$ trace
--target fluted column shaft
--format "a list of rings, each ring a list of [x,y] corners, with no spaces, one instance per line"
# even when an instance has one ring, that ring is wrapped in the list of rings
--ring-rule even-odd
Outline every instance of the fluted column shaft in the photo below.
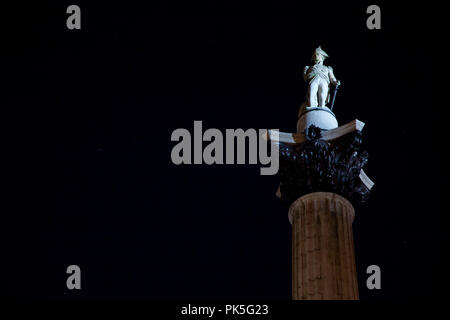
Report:
[[[293,300],[358,300],[358,293],[352,228],[352,224],[355,214],[354,209],[350,202],[341,196],[333,193],[323,192],[315,192],[300,197],[292,204],[289,210],[289,219],[292,225],[292,264]]]

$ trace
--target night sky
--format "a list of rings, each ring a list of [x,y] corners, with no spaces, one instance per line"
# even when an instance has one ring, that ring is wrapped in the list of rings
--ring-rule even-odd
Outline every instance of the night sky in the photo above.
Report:
[[[445,273],[443,248],[445,211],[440,206],[448,188],[440,166],[445,163],[444,151],[446,144],[438,141],[445,102],[433,103],[438,92],[426,89],[432,83],[430,54],[441,59],[443,52],[431,52],[433,27],[427,20],[435,7],[381,5],[382,30],[366,29],[366,8],[373,2],[309,2],[279,1],[243,5],[240,1],[163,2],[144,5],[137,1],[92,3],[85,1],[42,1],[29,5],[22,3],[2,9],[2,78],[1,103],[2,157],[5,161],[2,167],[2,297],[17,299],[160,299],[164,300],[219,299],[291,300],[291,230],[286,209],[275,196],[280,177],[259,175],[260,165],[174,165],[170,159],[172,131],[181,127],[193,132],[194,119],[203,121],[203,128],[277,128],[285,132],[295,132],[298,108],[305,98],[306,85],[300,75],[318,44],[331,56],[324,64],[331,65],[341,83],[334,110],[341,125],[357,118],[365,123],[363,148],[369,152],[369,163],[365,171],[375,183],[369,202],[355,207],[354,236],[360,296],[363,300],[425,298],[436,298]],[[66,268],[73,263],[82,269],[82,290],[73,292],[66,288]],[[81,6],[81,30],[66,29],[66,7],[72,3]],[[381,266],[382,290],[366,289],[366,268],[373,264]]]

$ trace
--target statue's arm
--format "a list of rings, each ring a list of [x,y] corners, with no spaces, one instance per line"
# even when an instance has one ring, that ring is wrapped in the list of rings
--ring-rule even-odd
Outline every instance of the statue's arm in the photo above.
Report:
[[[340,81],[336,79],[335,75],[334,74],[333,69],[332,67],[328,67],[329,69],[329,77],[332,84],[336,86],[336,85],[340,85]]]
[[[304,69],[303,74],[303,78],[305,82],[308,82],[307,73],[309,69],[309,66],[305,66]]]

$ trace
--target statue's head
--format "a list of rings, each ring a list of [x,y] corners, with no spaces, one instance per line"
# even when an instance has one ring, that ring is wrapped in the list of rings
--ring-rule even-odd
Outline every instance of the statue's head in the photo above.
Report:
[[[318,47],[317,47],[313,53],[312,60],[315,63],[319,63],[324,61],[328,57],[327,53],[323,50],[322,50],[320,46]]]

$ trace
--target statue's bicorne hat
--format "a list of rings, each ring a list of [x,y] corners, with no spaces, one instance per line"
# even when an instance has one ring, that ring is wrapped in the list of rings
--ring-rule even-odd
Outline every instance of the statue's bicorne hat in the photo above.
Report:
[[[323,50],[322,50],[320,46],[316,48],[314,52],[315,55],[317,53],[325,57],[326,58],[328,58],[329,57],[327,53]]]

